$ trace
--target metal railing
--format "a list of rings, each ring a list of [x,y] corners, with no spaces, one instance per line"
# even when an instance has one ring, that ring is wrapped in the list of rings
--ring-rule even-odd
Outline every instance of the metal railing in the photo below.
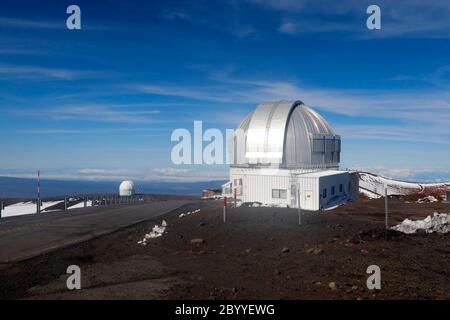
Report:
[[[4,200],[0,200],[0,220],[3,216],[2,213],[6,212],[5,208],[12,207],[17,212],[12,215],[33,214],[33,213],[37,214],[58,211],[68,211],[74,209],[93,207],[128,205],[133,205],[147,203],[151,202],[155,200],[151,195],[139,194],[128,196],[123,196],[108,194],[97,195],[67,196],[61,198],[55,197],[44,199],[29,200],[25,202],[12,203],[8,206]]]

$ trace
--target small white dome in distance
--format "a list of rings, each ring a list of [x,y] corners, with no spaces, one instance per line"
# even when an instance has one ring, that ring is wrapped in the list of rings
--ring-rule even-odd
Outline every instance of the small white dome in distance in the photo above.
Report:
[[[129,180],[128,180],[121,182],[119,189],[119,195],[122,196],[130,196],[135,194],[135,189],[134,182]]]

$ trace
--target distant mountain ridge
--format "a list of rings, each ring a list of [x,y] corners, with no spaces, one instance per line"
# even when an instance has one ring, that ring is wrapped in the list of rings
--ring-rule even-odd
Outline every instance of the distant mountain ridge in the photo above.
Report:
[[[378,198],[384,195],[384,189],[386,184],[388,195],[408,195],[419,194],[425,196],[433,194],[443,196],[447,190],[450,190],[450,182],[428,183],[410,182],[392,179],[368,172],[362,172],[358,172],[359,178],[359,186],[360,192],[371,198]]]
[[[436,193],[443,195],[450,189],[450,182],[436,183],[430,183],[408,182],[389,178],[368,172],[362,172],[358,172],[360,192],[371,198],[377,198],[384,195],[384,185],[387,184],[389,195],[403,195],[418,194],[427,195]],[[118,193],[120,181],[86,181],[41,179],[41,195],[43,198],[48,197],[73,196],[87,194],[103,194]],[[225,180],[214,180],[216,181],[196,182],[180,182],[136,181],[136,192],[141,193],[167,194],[182,195],[196,195],[200,196],[203,189],[220,189]],[[36,179],[26,178],[0,177],[0,198],[33,198],[37,196]]]
[[[41,195],[44,199],[46,197],[71,196],[86,194],[95,194],[102,193],[106,194],[113,193],[118,193],[120,181],[85,181],[41,179]],[[201,195],[201,191],[206,188],[220,188],[225,181],[217,180],[219,181],[193,182],[167,182],[135,181],[137,193],[171,194],[180,195]],[[0,198],[29,198],[36,197],[37,190],[36,179],[26,178],[4,177],[0,177]]]

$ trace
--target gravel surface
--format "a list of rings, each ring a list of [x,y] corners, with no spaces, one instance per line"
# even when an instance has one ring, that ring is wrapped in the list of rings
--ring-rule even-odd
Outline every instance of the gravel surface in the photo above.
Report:
[[[298,225],[297,211],[293,209],[263,208],[244,208],[228,209],[226,225],[222,221],[221,201],[206,201],[189,204],[164,216],[167,223],[166,232],[161,237],[149,240],[147,245],[137,244],[157,224],[161,224],[162,216],[110,234],[24,261],[4,266],[0,278],[0,297],[4,299],[199,299],[450,299],[450,259],[449,234],[420,234],[406,235],[392,230],[387,233],[384,228],[384,200],[366,200],[362,199],[331,211],[316,213],[303,212],[302,225]],[[439,203],[409,204],[397,199],[390,199],[390,220],[393,225],[407,217],[421,219],[435,211],[450,212],[450,204]],[[82,290],[68,291],[65,286],[67,267],[72,264],[80,265],[82,275]],[[367,269],[371,264],[381,267],[381,290],[370,290],[366,288]],[[185,214],[200,209],[197,213]]]

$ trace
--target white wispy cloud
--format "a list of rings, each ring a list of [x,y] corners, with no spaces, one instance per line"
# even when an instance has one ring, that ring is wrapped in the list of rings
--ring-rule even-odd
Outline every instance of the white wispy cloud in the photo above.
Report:
[[[175,182],[196,182],[222,180],[228,179],[228,168],[224,167],[222,169],[200,168],[191,169],[175,168],[165,168],[148,169],[114,168],[94,168],[66,169],[54,170],[48,169],[40,174],[46,179],[69,180],[96,181],[119,181],[131,179],[136,181]],[[5,177],[36,178],[36,172],[16,170],[11,171],[0,169],[0,175]]]
[[[144,174],[140,177],[145,180],[150,181],[183,182],[195,182],[206,181],[223,180],[227,180],[229,176],[228,168],[224,166],[220,169],[205,168],[204,166],[200,168],[176,168],[172,167],[166,168],[157,168],[152,170],[152,173]]]
[[[352,90],[324,89],[317,89],[299,85],[293,81],[273,81],[260,79],[256,80],[230,77],[226,75],[214,74],[212,84],[205,86],[192,86],[188,87],[170,86],[137,86],[137,90],[153,94],[181,97],[198,100],[234,104],[257,104],[263,101],[271,101],[284,99],[291,100],[301,100],[308,105],[326,111],[354,118],[363,117],[382,119],[390,119],[398,122],[391,125],[378,126],[372,125],[356,125],[340,126],[339,129],[350,136],[360,137],[364,136],[365,138],[439,143],[448,144],[450,140],[450,132],[448,128],[450,121],[450,94],[448,90],[438,88],[418,91],[356,89]],[[363,132],[357,136],[353,134],[355,132]]]
[[[303,34],[346,32],[346,37],[353,38],[366,38],[413,37],[438,38],[450,38],[450,2],[443,0],[432,0],[425,2],[418,0],[400,0],[394,1],[380,0],[375,3],[369,0],[324,1],[320,0],[246,0],[246,2],[270,10],[274,10],[273,14],[280,16],[280,24],[277,30],[284,33],[304,35]],[[381,7],[382,21],[382,29],[376,32],[368,32],[364,22],[367,18],[366,9],[370,4],[376,4]]]
[[[119,123],[142,124],[147,124],[159,122],[169,122],[173,120],[161,120],[156,117],[162,112],[156,109],[137,109],[127,105],[103,104],[87,104],[67,105],[39,109],[21,108],[12,108],[8,110],[12,115],[28,117],[41,116],[45,116],[50,119],[57,120],[74,120],[86,122],[106,122]],[[59,130],[53,129],[40,130],[34,131],[30,129],[21,132],[36,132],[45,133],[58,132]],[[86,130],[86,132],[94,133],[101,132],[112,132],[112,129],[102,129],[100,130]],[[61,133],[80,133],[79,130],[67,129],[60,129]],[[114,131],[126,130],[129,131],[142,129],[137,128],[125,129],[115,128]]]
[[[141,134],[146,133],[152,133],[159,132],[161,136],[161,133],[167,131],[166,135],[170,134],[170,130],[161,128],[117,128],[95,128],[72,129],[29,129],[19,130],[16,132],[27,134],[37,135],[35,134],[44,135],[59,135],[64,134],[85,135],[100,134],[123,133],[137,133]]]
[[[41,81],[48,80],[65,80],[65,81],[78,79],[81,78],[87,78],[103,76],[106,74],[99,71],[82,71],[66,69],[49,68],[36,66],[12,65],[0,65],[0,80],[9,80],[13,79],[30,80],[37,80]]]
[[[151,123],[156,120],[148,116],[158,115],[161,111],[157,110],[128,110],[118,109],[113,106],[103,105],[88,105],[77,105],[60,107],[46,110],[46,111],[52,119],[59,120],[78,120],[89,121],[106,122],[129,123]]]
[[[162,174],[172,176],[172,175],[176,175],[188,173],[193,171],[193,169],[182,168],[166,167],[164,168],[154,168],[153,171]]]
[[[299,25],[295,21],[289,20],[284,20],[280,25],[278,29],[280,32],[288,34],[296,34],[298,31]]]
[[[62,29],[66,28],[65,21],[64,19],[62,23],[57,23],[48,21],[30,20],[31,19],[16,18],[1,16],[0,17],[0,25],[5,26],[11,27],[28,28],[52,29]]]
[[[450,145],[450,129],[446,126],[442,126],[438,127],[434,126],[414,125],[403,124],[399,125],[375,125],[371,124],[357,125],[359,124],[352,125],[348,124],[346,125],[338,125],[334,126],[335,131],[347,139],[360,140],[374,140],[397,141],[409,142],[430,143],[448,145]]]
[[[388,117],[395,116],[407,119],[415,118],[409,111],[421,112],[425,111],[448,111],[450,107],[450,93],[442,90],[428,90],[414,93],[410,91],[399,91],[370,89],[364,90],[356,89],[352,90],[346,89],[317,89],[305,86],[300,86],[293,81],[261,80],[230,78],[214,78],[221,84],[215,85],[182,87],[176,86],[161,86],[147,85],[137,86],[136,89],[150,94],[181,97],[212,102],[224,102],[237,104],[248,103],[258,103],[262,101],[269,101],[283,99],[300,99],[306,103],[331,112],[352,116],[384,116]],[[423,119],[422,115],[416,119]],[[431,117],[430,119],[438,120],[437,118]],[[426,113],[432,115],[432,112]]]
[[[240,19],[241,11],[239,8],[237,3],[230,2],[216,3],[219,8],[214,8],[213,6],[205,5],[206,6],[193,5],[188,2],[183,2],[183,7],[181,8],[166,10],[162,12],[161,17],[166,20],[172,21],[179,20],[183,21],[197,27],[210,29],[220,33],[229,35],[239,39],[243,39],[255,36],[257,32],[256,28],[245,18]],[[227,11],[227,15],[223,13]]]
[[[88,175],[97,174],[104,176],[108,176],[115,175],[113,176],[122,175],[126,175],[131,173],[132,172],[128,169],[108,169],[85,168],[77,170],[79,171],[77,172],[84,175]]]
[[[1,48],[0,51],[0,55],[40,55],[47,54],[50,52],[47,52],[40,50],[25,48],[20,48],[12,47],[10,48]]]
[[[44,20],[32,19],[16,17],[12,17],[0,16],[0,26],[11,28],[39,29],[58,30],[63,30],[67,29],[66,20],[62,18],[59,22]],[[86,24],[82,23],[81,30],[106,30],[110,29],[110,27],[99,25],[94,25]]]

